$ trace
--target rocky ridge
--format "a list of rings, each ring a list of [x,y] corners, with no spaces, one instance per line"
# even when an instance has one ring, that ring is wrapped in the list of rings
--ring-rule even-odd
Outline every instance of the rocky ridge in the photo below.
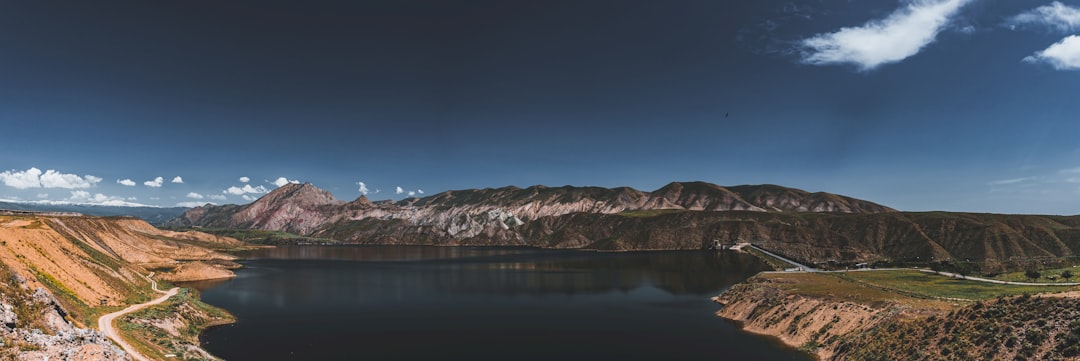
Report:
[[[365,197],[345,203],[309,184],[293,184],[282,187],[249,205],[206,206],[194,209],[171,223],[176,226],[248,228],[291,232],[345,243],[417,245],[495,245],[622,250],[701,249],[720,243],[751,242],[804,262],[876,262],[930,265],[939,262],[971,262],[963,267],[988,273],[1019,269],[1036,262],[1044,266],[1080,254],[1080,217],[936,212],[899,212],[874,203],[827,193],[814,193],[772,185],[723,187],[702,182],[674,183],[648,193],[629,188],[569,187],[515,187],[454,191],[396,202],[371,202]]]
[[[411,198],[396,202],[372,202],[363,196],[351,202],[343,202],[310,184],[289,184],[279,188],[248,205],[205,206],[196,208],[169,222],[169,226],[189,226],[273,230],[345,241],[399,244],[480,244],[513,245],[529,244],[530,240],[522,236],[522,230],[541,219],[577,214],[614,214],[639,211],[690,211],[817,212],[862,213],[896,212],[890,208],[862,200],[826,193],[813,193],[774,185],[725,187],[702,182],[675,182],[649,193],[630,188],[564,187],[533,186],[526,188],[511,187],[450,191],[422,198]]]

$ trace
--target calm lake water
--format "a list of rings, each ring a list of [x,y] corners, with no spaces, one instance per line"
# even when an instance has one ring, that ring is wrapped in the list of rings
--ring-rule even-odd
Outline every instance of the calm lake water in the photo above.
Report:
[[[202,300],[230,311],[240,318],[236,324],[211,328],[201,338],[205,349],[228,360],[716,360],[810,360],[807,356],[786,348],[769,339],[741,332],[735,325],[714,315],[719,306],[708,300],[726,288],[767,267],[752,256],[728,252],[690,251],[607,253],[506,248],[361,246],[285,246],[246,253],[244,266],[231,281],[191,284],[203,290]]]

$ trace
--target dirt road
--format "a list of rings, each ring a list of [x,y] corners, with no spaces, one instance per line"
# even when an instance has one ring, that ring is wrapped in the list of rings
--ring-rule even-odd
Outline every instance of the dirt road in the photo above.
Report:
[[[145,303],[130,306],[120,311],[114,312],[100,317],[98,323],[99,328],[107,337],[111,339],[123,348],[134,360],[145,361],[151,360],[137,352],[134,347],[123,340],[113,326],[113,323],[115,319],[128,313],[134,312],[153,305],[159,304],[178,293],[179,288],[173,288],[167,291],[162,291],[157,288],[157,283],[152,279],[153,273],[146,277],[151,283],[154,291],[163,294],[163,296]]]

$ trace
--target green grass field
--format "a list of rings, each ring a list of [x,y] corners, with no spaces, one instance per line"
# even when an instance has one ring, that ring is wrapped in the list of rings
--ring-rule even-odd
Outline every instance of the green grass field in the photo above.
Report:
[[[997,280],[1020,282],[1058,283],[1075,282],[1080,282],[1080,267],[1067,267],[1063,268],[1059,268],[1039,270],[1041,277],[1033,281],[1032,279],[1027,277],[1024,271],[1001,274],[990,278]],[[1062,272],[1069,270],[1074,275],[1068,279],[1061,276]]]
[[[834,274],[838,277],[844,278],[890,290],[895,290],[906,294],[936,298],[949,298],[973,300],[985,300],[1005,296],[1065,291],[1077,289],[1076,287],[1058,286],[1031,286],[1005,285],[974,281],[950,277],[914,270],[900,270],[890,271],[879,271],[850,272]]]

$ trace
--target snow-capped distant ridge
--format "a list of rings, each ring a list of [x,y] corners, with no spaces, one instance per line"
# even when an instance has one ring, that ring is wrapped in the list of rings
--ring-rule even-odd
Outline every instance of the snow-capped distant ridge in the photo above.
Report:
[[[68,206],[96,206],[119,207],[134,207],[157,208],[163,208],[163,207],[138,203],[119,200],[107,200],[99,203],[67,201],[47,200],[28,200],[6,199],[0,199],[0,203],[8,203],[32,205]]]
[[[142,219],[154,225],[161,225],[166,221],[177,217],[190,208],[183,207],[165,207],[142,204],[118,199],[106,200],[98,202],[81,202],[66,200],[62,201],[56,200],[34,200],[0,199],[0,209],[17,211],[52,212],[62,212],[78,213],[90,216],[130,216]]]

